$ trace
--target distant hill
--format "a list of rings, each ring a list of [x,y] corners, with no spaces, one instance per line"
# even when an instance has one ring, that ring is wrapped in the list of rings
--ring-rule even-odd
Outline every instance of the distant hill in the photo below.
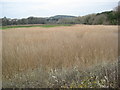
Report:
[[[65,15],[55,15],[57,16],[53,16],[48,19],[56,19],[69,18],[75,18],[75,16]]]

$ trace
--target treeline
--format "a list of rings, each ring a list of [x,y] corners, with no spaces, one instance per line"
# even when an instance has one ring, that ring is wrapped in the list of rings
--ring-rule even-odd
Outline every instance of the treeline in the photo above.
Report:
[[[3,26],[10,25],[18,25],[33,24],[82,24],[95,25],[99,24],[108,25],[117,25],[118,23],[118,17],[120,17],[120,13],[117,11],[108,11],[106,12],[99,13],[95,14],[92,14],[84,16],[81,16],[77,17],[73,16],[59,15],[47,18],[32,17],[20,19],[12,19],[4,17],[5,18],[1,18],[2,24]]]

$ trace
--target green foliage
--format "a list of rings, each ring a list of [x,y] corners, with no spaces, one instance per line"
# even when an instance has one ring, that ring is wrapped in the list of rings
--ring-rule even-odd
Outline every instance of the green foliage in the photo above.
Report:
[[[110,12],[108,15],[107,13],[108,19],[110,22],[110,24],[115,25],[117,24],[118,16],[120,13],[116,12]]]

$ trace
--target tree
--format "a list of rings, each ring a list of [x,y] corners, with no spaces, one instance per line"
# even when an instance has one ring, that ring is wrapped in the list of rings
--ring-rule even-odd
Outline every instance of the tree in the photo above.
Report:
[[[3,18],[2,19],[2,25],[4,26],[9,25],[9,20],[5,17]]]

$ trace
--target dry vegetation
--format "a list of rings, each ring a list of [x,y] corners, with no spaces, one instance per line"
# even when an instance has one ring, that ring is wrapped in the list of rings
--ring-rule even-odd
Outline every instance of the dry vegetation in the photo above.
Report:
[[[3,48],[2,55],[3,61],[2,59],[3,81],[3,87],[75,87],[73,88],[78,87],[82,88],[87,87],[116,87],[117,74],[117,60],[118,54],[117,56],[118,46],[118,31],[117,26],[89,25],[76,25],[72,26],[66,26],[47,28],[38,27],[28,28],[20,28],[4,30],[2,32]]]

